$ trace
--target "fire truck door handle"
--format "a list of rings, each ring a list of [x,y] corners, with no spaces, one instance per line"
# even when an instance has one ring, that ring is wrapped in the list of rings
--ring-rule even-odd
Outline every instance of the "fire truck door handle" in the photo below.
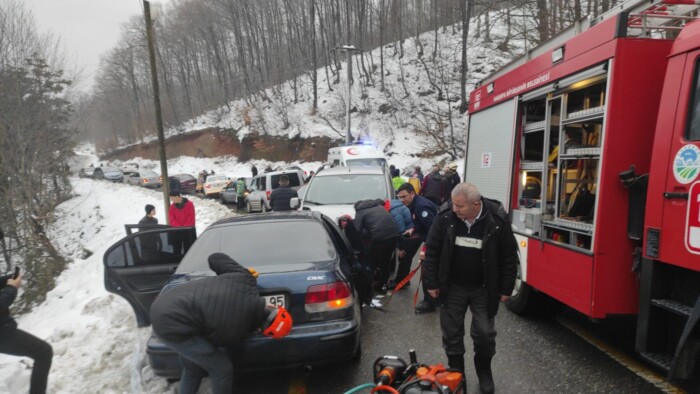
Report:
[[[689,196],[689,193],[671,192],[664,192],[663,195],[665,199],[682,199],[687,200]]]

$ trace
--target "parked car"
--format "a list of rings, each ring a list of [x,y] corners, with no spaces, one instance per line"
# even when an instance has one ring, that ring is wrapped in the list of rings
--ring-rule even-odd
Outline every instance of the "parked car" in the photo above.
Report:
[[[124,177],[122,171],[115,167],[98,167],[94,169],[93,178],[96,179],[103,179],[108,181],[122,183]]]
[[[269,198],[272,191],[279,187],[279,180],[280,176],[285,175],[289,178],[289,187],[296,189],[304,185],[304,172],[300,169],[288,169],[261,174],[252,178],[249,195],[247,197],[246,206],[247,212],[267,212],[271,210]]]
[[[125,163],[119,168],[123,173],[125,175],[130,175],[139,171],[139,165],[136,163]]]
[[[206,180],[203,184],[202,190],[205,197],[214,196],[220,194],[222,189],[231,181],[229,178],[224,175],[209,175]]]
[[[81,178],[93,178],[93,176],[95,168],[93,167],[84,167],[86,168],[81,168],[78,173],[78,176]]]
[[[172,181],[177,180],[180,184],[181,189],[181,193],[186,194],[194,194],[196,189],[197,182],[196,178],[191,175],[187,174],[176,174],[168,177]],[[162,180],[162,176],[158,179]]]
[[[240,347],[226,349],[238,370],[254,370],[288,368],[309,365],[319,365],[353,359],[360,355],[360,306],[353,274],[359,263],[344,233],[327,217],[315,212],[276,212],[270,215],[247,215],[224,219],[213,224],[196,239],[193,228],[174,228],[146,230],[129,235],[108,248],[104,256],[105,287],[109,291],[126,299],[133,307],[139,327],[148,326],[150,306],[158,294],[190,281],[214,275],[207,263],[208,256],[216,252],[225,253],[246,267],[252,267],[259,273],[258,288],[269,304],[282,305],[292,314],[294,325],[290,334],[282,339],[273,339],[254,332]],[[170,378],[179,378],[181,367],[177,355],[154,335],[148,340],[146,350],[152,370],[158,375]],[[145,244],[154,244],[154,237],[159,246],[155,256],[145,257],[141,255]],[[264,234],[266,244],[276,247],[260,247],[260,234]]]
[[[219,200],[223,204],[237,204],[237,191],[236,184],[237,178],[231,180],[228,185],[224,187],[220,194]],[[244,193],[244,199],[247,195],[251,178],[245,176],[244,180],[246,185],[246,190]]]
[[[292,208],[299,208],[303,210],[318,211],[334,219],[344,215],[355,216],[354,203],[360,200],[373,199],[380,199],[384,200],[394,198],[394,188],[387,168],[378,166],[372,167],[349,166],[341,167],[325,168],[316,173],[309,183],[303,195],[298,198],[293,198],[291,202]]]
[[[136,186],[140,186],[150,188],[156,188],[161,186],[161,178],[158,174],[153,171],[147,170],[143,170],[130,173],[129,175],[125,175],[125,179],[126,183]]]

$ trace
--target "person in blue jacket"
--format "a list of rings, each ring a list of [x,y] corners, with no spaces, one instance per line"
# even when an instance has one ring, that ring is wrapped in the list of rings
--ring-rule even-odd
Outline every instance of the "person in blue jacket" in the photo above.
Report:
[[[413,236],[415,229],[410,210],[398,199],[389,200],[389,211],[397,225],[401,236],[397,245],[397,254],[399,258],[399,268],[394,279],[389,281],[387,285],[387,289],[395,289],[396,285],[404,279],[410,270],[411,261],[417,249],[421,242],[419,236]],[[409,281],[402,289],[410,286]]]

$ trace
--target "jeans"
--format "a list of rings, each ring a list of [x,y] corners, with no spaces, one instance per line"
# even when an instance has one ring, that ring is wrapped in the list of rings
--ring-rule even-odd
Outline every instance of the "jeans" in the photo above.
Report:
[[[464,339],[465,331],[464,322],[467,310],[471,307],[472,315],[472,320],[470,332],[473,341],[475,357],[491,358],[495,354],[496,348],[495,340],[496,336],[495,319],[488,317],[488,294],[485,288],[470,290],[454,284],[450,286],[446,301],[440,312],[440,322],[443,338],[443,345],[447,355],[461,355],[465,353]]]
[[[208,374],[210,379],[211,386],[213,394],[231,394],[233,387],[233,366],[225,351],[223,349],[216,347],[203,337],[195,336],[181,343],[172,342],[161,339],[162,342],[174,350],[179,354],[183,367],[179,390],[179,394],[196,394],[199,388],[202,378]]]
[[[30,357],[35,361],[32,370],[30,384],[30,394],[42,394],[46,392],[47,383],[53,355],[52,347],[46,342],[20,329],[9,329],[0,333],[0,353],[18,356]]]

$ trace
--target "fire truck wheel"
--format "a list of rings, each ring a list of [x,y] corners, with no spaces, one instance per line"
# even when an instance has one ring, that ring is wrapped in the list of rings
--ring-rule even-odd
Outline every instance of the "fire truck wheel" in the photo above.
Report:
[[[521,269],[518,264],[518,272],[514,291],[509,300],[505,302],[506,307],[511,311],[516,314],[524,316],[533,315],[550,315],[559,312],[564,305],[545,294],[538,291],[522,280]]]

